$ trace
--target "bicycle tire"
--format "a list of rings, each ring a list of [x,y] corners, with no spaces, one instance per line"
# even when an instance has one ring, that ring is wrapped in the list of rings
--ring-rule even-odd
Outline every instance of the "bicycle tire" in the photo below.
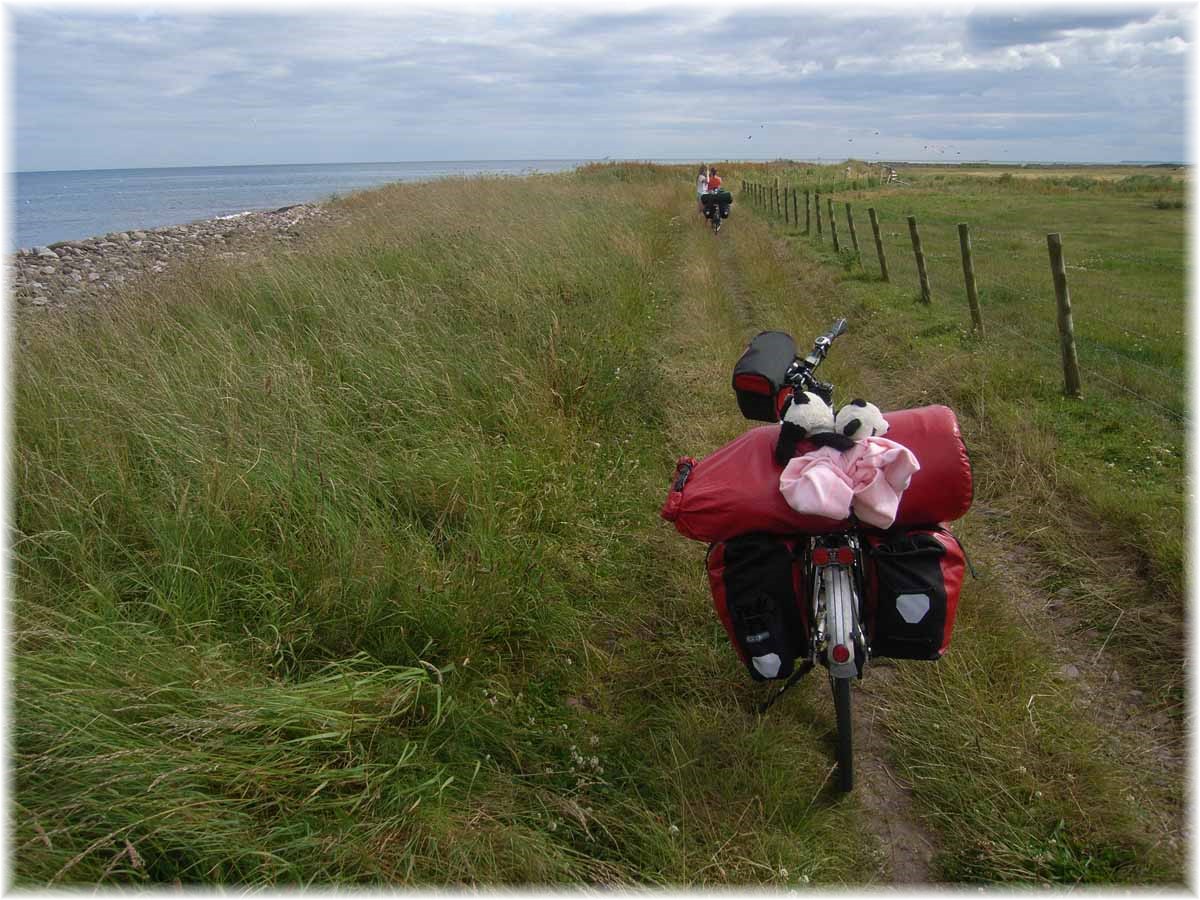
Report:
[[[834,703],[837,729],[836,754],[838,773],[838,787],[843,792],[849,792],[853,787],[853,761],[852,754],[853,746],[850,689],[851,678],[837,678],[830,676]]]

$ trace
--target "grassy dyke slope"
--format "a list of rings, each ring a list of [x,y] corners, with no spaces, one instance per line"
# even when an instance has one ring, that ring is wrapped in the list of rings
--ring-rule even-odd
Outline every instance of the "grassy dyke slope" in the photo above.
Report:
[[[831,791],[833,713],[823,684],[803,684],[764,718],[746,711],[756,697],[711,610],[699,544],[683,540],[657,516],[676,454],[703,455],[746,429],[728,389],[728,373],[748,334],[768,326],[811,336],[835,313],[852,314],[852,330],[826,364],[842,395],[911,403],[903,391],[882,398],[871,353],[886,345],[870,301],[852,308],[831,270],[781,254],[771,230],[741,207],[718,239],[699,222],[687,170],[618,164],[566,176],[451,181],[366,192],[341,202],[350,224],[249,268],[197,268],[98,317],[27,322],[15,374],[14,873],[22,885],[162,882],[244,884],[862,884],[888,880],[887,852],[863,825],[860,798]],[[1043,645],[1011,603],[1002,569],[969,586],[953,651],[942,664],[895,667],[892,680],[875,679],[898,765],[941,843],[935,877],[975,882],[1163,882],[1178,877],[1128,762],[1116,757],[1047,666]]]
[[[703,300],[694,328],[726,303],[721,293],[679,286],[680,273],[717,268],[678,214],[690,205],[683,188],[644,169],[635,188],[608,177],[454,181],[369,192],[343,202],[352,225],[249,269],[198,269],[99,315],[27,324],[15,381],[15,873],[19,883],[595,883],[846,882],[879,878],[868,839],[845,835],[843,815],[824,800],[827,718],[759,724],[738,704],[741,673],[697,587],[698,562],[656,517],[669,467],[666,411],[678,392],[662,350],[682,309]]]

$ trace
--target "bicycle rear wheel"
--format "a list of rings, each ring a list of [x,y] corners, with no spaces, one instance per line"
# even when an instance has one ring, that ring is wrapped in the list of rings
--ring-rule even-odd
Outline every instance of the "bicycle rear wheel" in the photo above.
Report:
[[[850,688],[851,679],[847,677],[840,678],[831,676],[830,681],[833,694],[837,729],[836,754],[839,790],[849,792],[853,787],[852,732]]]

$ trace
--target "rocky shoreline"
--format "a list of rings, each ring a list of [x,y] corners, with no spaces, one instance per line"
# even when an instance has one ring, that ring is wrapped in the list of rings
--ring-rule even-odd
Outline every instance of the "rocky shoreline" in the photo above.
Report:
[[[141,280],[170,271],[184,262],[205,258],[232,259],[245,258],[274,244],[288,244],[300,237],[300,226],[334,219],[334,213],[326,203],[302,203],[268,211],[252,211],[191,223],[150,229],[115,232],[93,238],[63,241],[45,246],[18,250],[10,259],[10,286],[15,307],[19,310],[61,310],[69,307],[90,305]]]

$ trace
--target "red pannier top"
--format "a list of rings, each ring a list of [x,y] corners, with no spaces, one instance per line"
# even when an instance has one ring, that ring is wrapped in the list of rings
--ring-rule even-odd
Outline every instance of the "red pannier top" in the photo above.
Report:
[[[779,424],[756,427],[698,462],[689,457],[679,459],[672,487],[660,513],[686,537],[705,542],[724,541],[740,534],[757,531],[778,534],[821,533],[848,528],[851,522],[798,513],[790,507],[778,489],[782,467],[775,464],[774,451],[780,428]],[[928,524],[955,520],[966,514],[972,502],[973,482],[969,459],[954,412],[946,406],[937,405],[884,413],[890,427],[885,437],[910,449],[921,466],[900,499],[895,525]],[[812,447],[801,444],[798,455]]]

